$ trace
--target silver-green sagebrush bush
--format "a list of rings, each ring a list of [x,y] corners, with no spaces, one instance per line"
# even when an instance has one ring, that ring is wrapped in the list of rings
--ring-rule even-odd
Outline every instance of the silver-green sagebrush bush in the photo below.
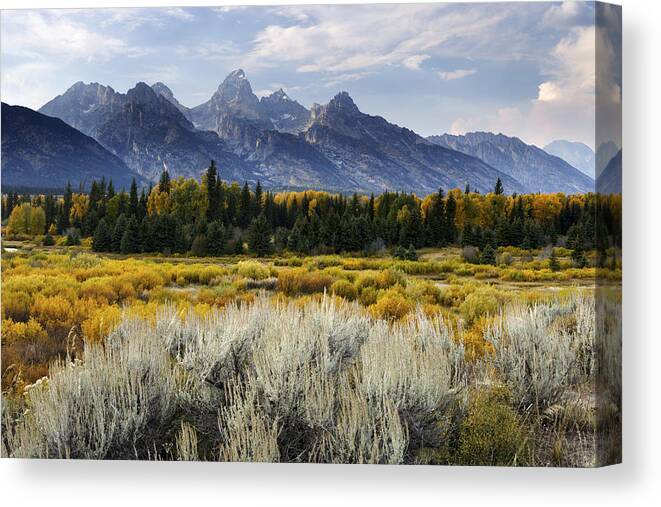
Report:
[[[484,335],[495,351],[478,362],[466,362],[461,337],[439,315],[430,317],[420,311],[396,323],[374,319],[357,304],[325,297],[304,304],[276,303],[261,297],[252,305],[235,305],[200,316],[192,312],[182,317],[174,307],[165,306],[153,322],[126,317],[101,345],[87,345],[83,360],[55,362],[48,378],[28,388],[21,403],[3,407],[3,453],[17,457],[156,459],[354,463],[474,463],[475,456],[493,456],[493,463],[525,463],[518,438],[525,436],[526,413],[531,405],[541,410],[593,377],[594,299],[579,296],[557,302],[507,306]],[[504,413],[516,431],[490,443],[489,435],[501,435],[494,426]],[[487,399],[493,418],[476,418],[474,400]],[[475,397],[482,390],[490,392],[500,386],[512,395]]]

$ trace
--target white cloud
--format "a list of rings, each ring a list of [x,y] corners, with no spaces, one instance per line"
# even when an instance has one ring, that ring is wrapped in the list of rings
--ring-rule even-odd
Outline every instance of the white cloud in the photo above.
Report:
[[[452,129],[458,133],[477,130],[488,130],[518,137],[529,143],[542,146],[555,139],[569,139],[582,142],[594,148],[595,140],[595,27],[579,27],[573,29],[553,47],[548,56],[543,70],[546,79],[538,85],[537,96],[527,103],[495,108],[490,114],[487,110],[479,117],[457,118],[452,125]]]
[[[475,69],[456,69],[458,70],[443,72],[445,71],[438,72],[439,77],[443,80],[447,81],[459,79],[473,75],[478,71]]]
[[[3,13],[2,50],[4,54],[29,59],[47,61],[55,57],[61,60],[82,59],[88,61],[104,61],[118,55],[129,57],[141,56],[147,54],[149,50],[131,46],[121,39],[107,36],[89,29],[81,24],[59,15],[48,15],[33,11],[14,12],[9,15]]]
[[[430,58],[430,56],[425,54],[419,55],[413,55],[404,59],[402,63],[403,63],[404,67],[408,68],[412,70],[419,70],[422,63]]]
[[[342,73],[371,71],[378,67],[391,66],[418,69],[421,63],[436,55],[447,53],[453,56],[466,56],[474,53],[484,57],[490,57],[483,39],[494,39],[487,36],[506,17],[509,7],[491,8],[486,15],[483,9],[464,7],[456,9],[447,4],[393,4],[378,6],[352,6],[350,16],[345,6],[313,6],[289,8],[280,8],[278,12],[289,13],[290,23],[268,25],[256,35],[246,63],[248,67],[275,67],[284,63],[294,63],[299,72]]]
[[[582,1],[567,0],[558,5],[551,6],[545,13],[542,19],[543,25],[550,28],[563,28],[577,26],[582,24],[589,20],[592,9],[588,2]],[[594,18],[589,21],[593,22]]]
[[[175,18],[182,21],[191,21],[195,19],[195,16],[189,11],[179,7],[174,7],[170,8],[163,9],[163,13],[168,16]]]
[[[15,65],[9,68],[3,69],[2,76],[1,94],[3,102],[7,102],[13,105],[20,105],[30,107],[36,109],[53,97],[49,81],[37,77],[47,75],[57,70],[57,66],[52,63],[46,62],[37,62],[35,63],[26,63]]]

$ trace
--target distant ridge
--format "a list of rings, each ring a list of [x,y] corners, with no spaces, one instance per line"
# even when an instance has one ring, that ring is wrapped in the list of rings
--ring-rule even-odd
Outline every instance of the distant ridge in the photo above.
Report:
[[[84,187],[89,189],[92,180],[112,179],[115,187],[128,189],[134,176],[140,185],[148,184],[141,176],[131,171],[122,160],[108,151],[96,141],[60,120],[21,106],[14,106],[2,103],[1,107],[2,127],[2,188],[20,188],[63,189],[69,181],[74,188]]]
[[[454,135],[446,134],[439,136],[432,136],[428,138],[432,142],[476,157],[514,178],[522,184],[528,192],[562,192],[570,194],[594,191],[594,180],[560,158],[549,154],[536,146],[526,144],[518,138],[487,132],[473,132],[462,135]]]

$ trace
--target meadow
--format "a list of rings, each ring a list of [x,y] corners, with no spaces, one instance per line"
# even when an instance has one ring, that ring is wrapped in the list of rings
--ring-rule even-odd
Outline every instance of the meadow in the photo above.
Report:
[[[2,259],[2,331],[3,455],[21,457],[232,460],[247,461],[594,466],[597,461],[599,422],[593,384],[598,381],[597,355],[617,362],[617,353],[595,347],[595,313],[618,315],[604,306],[619,304],[617,296],[595,299],[595,279],[617,286],[621,275],[619,265],[597,269],[596,252],[587,252],[588,266],[576,268],[568,249],[497,248],[494,265],[469,263],[471,251],[453,247],[417,250],[418,260],[400,260],[383,251],[373,256],[327,255],[308,256],[280,255],[258,259],[243,255],[195,258],[189,255],[123,255],[91,253],[88,245],[67,248],[60,239],[50,248],[27,242],[6,243]],[[617,385],[601,391],[619,407]]]

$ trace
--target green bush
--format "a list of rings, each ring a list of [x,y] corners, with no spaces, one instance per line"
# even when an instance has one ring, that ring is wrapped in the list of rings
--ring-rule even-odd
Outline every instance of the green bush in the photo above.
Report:
[[[468,295],[459,308],[462,316],[468,325],[472,325],[477,319],[485,315],[492,315],[497,312],[500,307],[508,298],[506,295],[491,287],[483,287],[478,289],[474,292]]]
[[[331,287],[331,291],[336,295],[344,298],[348,300],[352,300],[356,299],[357,295],[357,290],[353,284],[347,280],[336,280]]]
[[[504,388],[499,387],[475,392],[469,401],[468,412],[460,427],[457,461],[463,465],[500,466],[525,465],[527,461],[527,436],[516,412],[511,406],[509,392]]]

